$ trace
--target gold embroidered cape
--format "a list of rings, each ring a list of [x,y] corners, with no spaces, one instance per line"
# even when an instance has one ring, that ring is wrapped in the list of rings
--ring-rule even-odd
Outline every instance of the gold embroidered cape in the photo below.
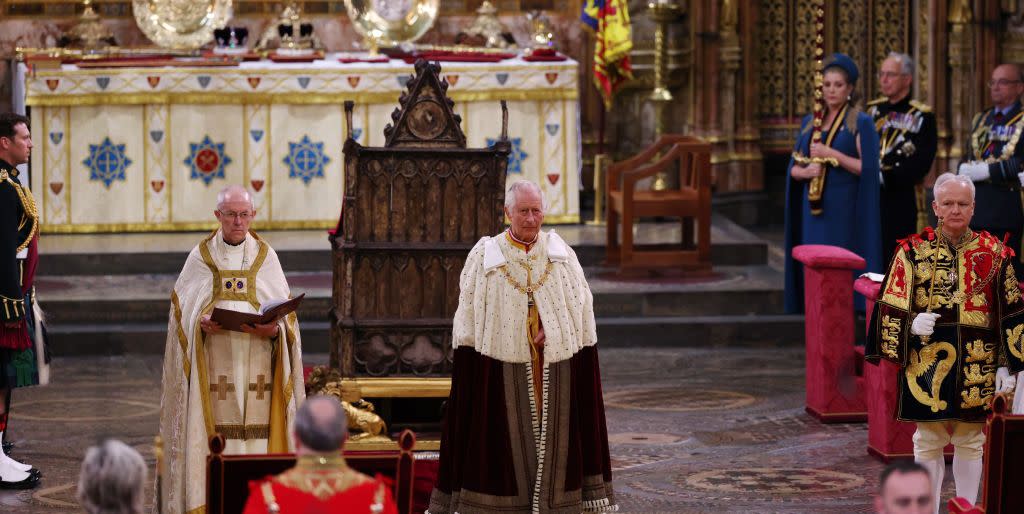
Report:
[[[292,513],[339,512],[358,514],[397,514],[397,507],[392,497],[390,489],[379,476],[375,479],[349,468],[341,455],[299,455],[296,466],[276,476],[259,481],[250,482],[250,492],[243,514],[266,514],[270,512]]]
[[[872,326],[866,348],[866,358],[871,362],[883,358],[901,366],[898,418],[905,421],[935,421],[944,420],[983,421],[995,391],[995,371],[1005,365],[1013,374],[1024,368],[1024,303],[1011,263],[1014,253],[999,240],[986,232],[970,233],[960,243],[954,243],[928,229],[901,242],[882,285],[872,318]],[[914,316],[928,309],[929,303],[932,311],[939,314],[934,334],[925,341],[910,333]],[[932,288],[933,263],[935,284]]]
[[[263,302],[290,297],[290,292],[276,253],[253,232],[243,244],[249,262],[244,269],[223,269],[217,264],[224,262],[223,245],[217,243],[221,237],[219,229],[195,247],[189,255],[172,293],[163,374],[160,429],[166,456],[163,474],[163,513],[205,513],[206,461],[209,437],[218,431],[227,438],[229,452],[234,441],[265,440],[266,452],[291,452],[288,429],[297,405],[304,397],[300,336],[294,312],[279,322],[279,337],[273,340],[252,337],[252,356],[266,355],[266,364],[260,375],[264,380],[254,385],[250,377],[237,377],[238,384],[228,384],[226,379],[211,376],[211,369],[228,370],[233,363],[211,362],[211,357],[224,360],[223,350],[215,350],[215,340],[227,335],[209,336],[200,329],[199,320],[225,301],[247,304],[255,313]],[[245,412],[255,403],[262,402],[265,421],[259,426],[247,425],[248,417],[224,420],[239,413],[218,406],[236,395],[236,386],[243,389]],[[259,352],[256,346],[268,348],[266,352]]]

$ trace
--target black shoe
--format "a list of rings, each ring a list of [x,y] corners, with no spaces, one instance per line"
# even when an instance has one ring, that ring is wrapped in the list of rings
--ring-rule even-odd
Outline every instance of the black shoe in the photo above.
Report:
[[[4,454],[10,456],[15,446],[13,442],[6,442],[6,441],[2,443],[2,447]]]
[[[22,489],[30,489],[36,487],[40,481],[40,476],[37,474],[30,473],[28,477],[23,480],[16,482],[6,481],[0,480],[0,489],[13,490]]]

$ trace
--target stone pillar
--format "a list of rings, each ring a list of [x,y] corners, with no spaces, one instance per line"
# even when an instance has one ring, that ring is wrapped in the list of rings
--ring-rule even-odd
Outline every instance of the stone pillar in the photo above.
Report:
[[[793,257],[804,265],[806,376],[806,411],[824,423],[845,422],[862,422],[868,418],[864,400],[862,378],[856,375],[858,356],[854,346],[854,324],[852,271],[866,267],[866,260],[848,250],[828,245],[801,245],[793,248]]]
[[[951,140],[946,169],[954,170],[962,156],[972,115],[972,84],[977,82],[973,74],[974,55],[972,50],[973,32],[971,25],[973,17],[970,5],[966,0],[951,0],[948,14],[949,28],[948,62],[950,69],[949,86],[950,100],[950,122]]]

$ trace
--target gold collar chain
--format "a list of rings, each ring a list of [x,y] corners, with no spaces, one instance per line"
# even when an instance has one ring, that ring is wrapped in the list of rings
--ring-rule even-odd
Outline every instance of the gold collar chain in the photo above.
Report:
[[[508,283],[523,294],[531,295],[545,284],[553,268],[553,262],[548,261],[540,278],[536,283],[529,283],[525,286],[516,280],[509,271],[507,265],[503,265],[499,268]],[[517,262],[526,269],[529,281],[530,270],[530,266],[522,262]]]

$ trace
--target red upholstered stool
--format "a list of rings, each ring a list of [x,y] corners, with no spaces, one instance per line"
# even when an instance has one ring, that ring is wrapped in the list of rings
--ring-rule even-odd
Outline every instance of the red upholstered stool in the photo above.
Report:
[[[863,379],[856,374],[858,356],[855,351],[852,270],[864,268],[866,264],[864,259],[850,251],[839,247],[823,245],[799,245],[792,250],[793,258],[804,264],[806,375],[806,411],[823,422],[862,422],[868,418],[863,391]]]
[[[883,359],[877,365],[865,364],[863,374],[868,426],[868,453],[885,462],[898,458],[913,458],[913,446],[912,437],[916,429],[915,423],[899,421],[896,416],[899,393],[898,386],[898,374],[900,370],[898,366]],[[872,329],[871,314],[882,284],[866,278],[858,278],[854,284],[855,291],[866,298],[867,325],[866,332],[870,333]],[[952,457],[952,444],[945,448],[947,459]]]

